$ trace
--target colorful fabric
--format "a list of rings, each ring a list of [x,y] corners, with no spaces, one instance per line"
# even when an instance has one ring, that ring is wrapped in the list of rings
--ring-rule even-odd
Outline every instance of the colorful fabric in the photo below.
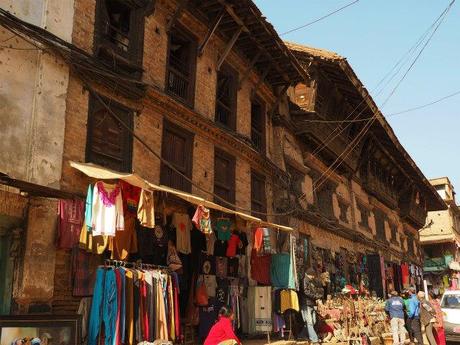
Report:
[[[120,179],[119,183],[122,191],[123,207],[125,217],[136,217],[138,212],[138,208],[140,197],[141,192],[141,188],[134,186]]]
[[[266,285],[270,285],[271,283],[270,275],[271,259],[271,255],[257,255],[254,249],[251,256],[251,278],[261,284]]]
[[[192,219],[192,222],[196,225],[199,230],[206,234],[208,234],[212,233],[211,221],[210,216],[210,210],[207,208],[201,205],[200,204],[197,208],[195,213]]]
[[[77,246],[74,246],[72,250],[71,257],[71,280],[73,289],[72,290],[72,295],[76,297],[80,297],[91,296],[93,293],[93,286],[94,272],[90,270],[90,266],[91,254],[81,249]]]

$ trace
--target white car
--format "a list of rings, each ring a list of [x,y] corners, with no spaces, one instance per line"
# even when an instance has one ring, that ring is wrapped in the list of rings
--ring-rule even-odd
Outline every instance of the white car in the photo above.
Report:
[[[460,342],[460,290],[453,290],[451,291],[446,291],[443,295],[441,301],[441,308],[444,314],[444,325],[446,340],[454,342]]]

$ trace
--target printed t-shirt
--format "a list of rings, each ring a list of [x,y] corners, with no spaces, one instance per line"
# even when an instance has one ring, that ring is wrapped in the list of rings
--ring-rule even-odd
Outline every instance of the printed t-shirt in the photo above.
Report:
[[[201,269],[201,274],[210,275],[214,275],[216,274],[215,261],[215,257],[210,255],[208,255],[205,253],[201,253],[200,261]]]
[[[152,191],[141,190],[140,196],[138,205],[137,216],[141,224],[146,227],[151,228],[155,227],[154,204],[154,199]]]
[[[122,192],[123,205],[125,218],[128,217],[136,217],[138,212],[138,208],[141,191],[141,188],[132,185],[123,180],[119,181]]]
[[[228,243],[227,245],[227,241],[220,240],[216,240],[214,244],[214,255],[217,256],[226,256],[227,249]]]
[[[230,238],[227,243],[227,247],[226,254],[227,257],[233,257],[236,255],[238,246],[239,246],[240,242],[240,237],[236,234],[232,234]]]
[[[192,222],[196,225],[199,230],[206,234],[211,233],[212,233],[211,221],[210,217],[210,213],[209,209],[201,205],[200,204],[197,208],[192,220]]]
[[[191,234],[192,224],[190,219],[188,215],[183,213],[174,213],[172,219],[172,224],[176,229],[176,247],[178,252],[185,254],[191,254]]]
[[[238,277],[239,262],[238,258],[234,257],[235,258],[228,258],[227,263],[227,276],[230,277]]]
[[[224,278],[217,278],[216,299],[216,304],[220,307],[227,304],[228,295],[228,291],[229,287],[228,280]]]
[[[84,205],[82,200],[59,200],[58,207],[58,214],[59,218],[58,225],[58,238],[57,243],[59,248],[64,249],[71,249],[79,242],[80,234],[84,220],[83,215],[83,209]]]
[[[216,222],[216,226],[217,238],[222,241],[227,241],[230,239],[231,235],[231,221],[228,219],[218,219]]]
[[[240,239],[237,250],[237,254],[242,255],[246,255],[246,249],[248,245],[248,241],[246,233],[241,231],[237,233]]]
[[[215,257],[216,272],[216,276],[220,277],[221,278],[226,278],[227,276],[227,258],[225,257]]]

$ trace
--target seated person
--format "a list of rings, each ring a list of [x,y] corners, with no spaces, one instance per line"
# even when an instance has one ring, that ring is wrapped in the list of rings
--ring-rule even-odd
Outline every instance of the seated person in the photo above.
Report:
[[[241,345],[241,343],[233,331],[232,326],[232,321],[234,316],[231,307],[222,307],[219,311],[218,318],[217,322],[213,325],[205,341],[204,340],[204,345]]]

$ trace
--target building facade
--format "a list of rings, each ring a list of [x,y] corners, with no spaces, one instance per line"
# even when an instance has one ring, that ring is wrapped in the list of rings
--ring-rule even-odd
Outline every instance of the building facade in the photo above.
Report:
[[[41,312],[57,314],[75,313],[81,300],[73,296],[69,280],[72,252],[55,247],[57,199],[84,198],[88,185],[95,181],[71,166],[69,162],[89,162],[121,173],[133,171],[154,184],[167,186],[267,221],[292,227],[296,236],[306,240],[310,263],[323,273],[340,257],[346,260],[343,278],[359,285],[357,268],[366,254],[380,274],[402,264],[420,268],[422,261],[418,231],[424,224],[427,211],[443,209],[443,202],[401,145],[345,59],[336,54],[284,43],[251,1],[230,1],[75,0],[67,4],[60,3],[47,11],[71,24],[65,33],[55,32],[42,20],[34,21],[15,12],[9,4],[3,4],[0,20],[2,38],[12,34],[31,39],[39,48],[14,37],[11,49],[3,49],[0,54],[15,63],[28,58],[28,51],[18,50],[22,44],[40,57],[42,47],[53,64],[49,69],[36,64],[26,73],[13,76],[14,66],[6,66],[6,83],[22,85],[29,74],[48,81],[51,90],[6,87],[0,96],[9,100],[1,115],[16,109],[27,126],[21,129],[18,123],[7,123],[1,130],[11,147],[0,162],[2,188],[0,197],[2,265],[7,268],[1,281],[2,313],[23,314]],[[186,205],[167,194],[158,204],[165,215]],[[375,278],[371,288],[381,295],[391,285],[390,273],[385,281]],[[336,125],[357,108],[360,120],[373,117],[373,121]],[[238,228],[250,232],[254,223],[237,221]],[[14,145],[17,136],[27,138],[27,145]],[[95,257],[90,267],[97,267],[103,258]],[[21,94],[35,92],[26,103]],[[58,9],[61,5],[68,11],[62,17]],[[33,103],[42,100],[45,111]],[[37,27],[46,28],[50,36]]]
[[[450,287],[457,282],[452,283],[452,279],[456,280],[456,273],[460,268],[458,265],[459,259],[460,229],[460,211],[456,203],[455,192],[454,187],[447,176],[441,178],[431,179],[430,182],[434,187],[447,205],[447,209],[430,212],[428,214],[426,224],[420,229],[420,239],[424,255],[424,268],[425,276],[428,285],[437,290],[438,292]]]

